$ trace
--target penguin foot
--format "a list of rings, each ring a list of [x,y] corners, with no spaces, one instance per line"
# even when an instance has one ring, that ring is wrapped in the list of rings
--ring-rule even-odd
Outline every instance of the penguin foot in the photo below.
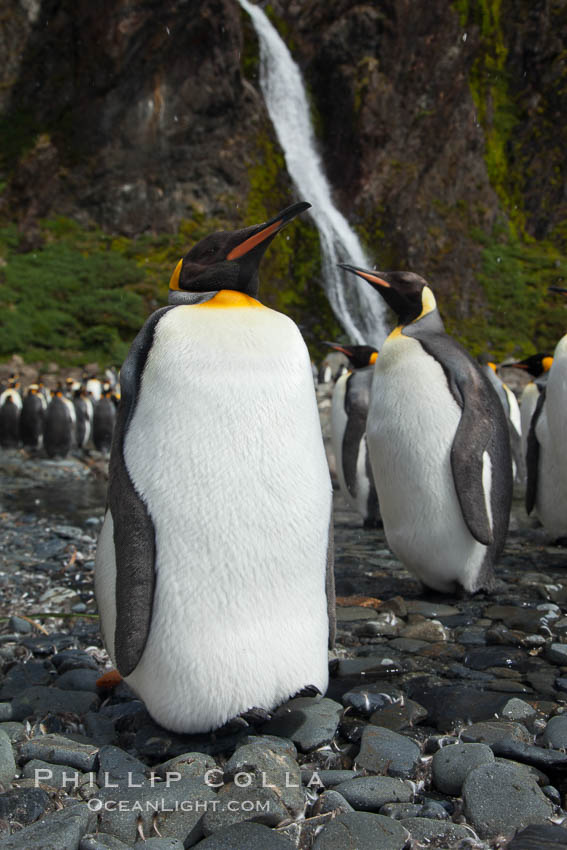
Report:
[[[298,691],[292,698],[292,699],[300,697],[315,697],[321,695],[321,691],[317,687],[313,685],[307,685]]]
[[[96,687],[106,691],[113,690],[122,681],[122,677],[118,671],[113,669],[105,673],[96,680]]]
[[[234,734],[246,728],[260,726],[271,719],[271,713],[262,708],[252,707],[252,708],[231,719],[221,727],[214,731],[215,736],[222,736]]]
[[[366,517],[363,522],[363,529],[383,529],[383,521],[379,518],[370,518]]]

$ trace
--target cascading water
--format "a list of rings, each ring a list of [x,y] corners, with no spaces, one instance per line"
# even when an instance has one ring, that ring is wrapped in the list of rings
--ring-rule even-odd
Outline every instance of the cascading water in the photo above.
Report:
[[[344,272],[336,266],[339,261],[371,269],[372,264],[365,255],[358,238],[332,201],[330,188],[317,153],[304,87],[300,72],[285,44],[262,10],[246,0],[238,0],[241,6],[250,16],[259,40],[260,52],[260,85],[271,120],[283,151],[288,172],[300,198],[308,201],[313,205],[309,211],[319,231],[322,260],[323,284],[332,309],[354,343],[380,346],[387,334],[382,297],[353,274]]]

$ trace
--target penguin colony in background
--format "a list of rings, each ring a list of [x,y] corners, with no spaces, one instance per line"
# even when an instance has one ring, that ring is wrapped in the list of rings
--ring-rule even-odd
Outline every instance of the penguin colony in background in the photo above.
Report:
[[[262,305],[258,298],[258,266],[266,248],[285,224],[310,206],[299,202],[262,225],[213,234],[195,245],[176,267],[170,282],[170,304],[151,315],[135,340],[121,371],[121,400],[110,459],[108,505],[96,553],[95,590],[106,648],[121,675],[142,699],[155,720],[173,731],[194,733],[212,730],[239,716],[262,715],[296,694],[325,692],[328,679],[327,647],[334,633],[334,590],[332,564],[332,489],[321,433],[310,358],[298,328],[289,318]]]
[[[43,451],[49,458],[64,458],[72,451],[89,449],[91,445],[100,452],[109,453],[120,394],[116,376],[109,374],[110,380],[103,381],[84,375],[81,383],[69,378],[63,383],[59,382],[52,392],[43,383],[29,384],[22,394],[17,376],[11,376],[5,389],[0,392],[0,447],[6,449],[16,449],[20,447],[32,451]]]

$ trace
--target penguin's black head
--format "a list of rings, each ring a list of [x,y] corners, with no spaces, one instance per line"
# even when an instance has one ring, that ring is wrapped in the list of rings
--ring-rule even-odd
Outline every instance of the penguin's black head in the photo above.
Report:
[[[537,378],[539,377],[550,369],[553,361],[552,355],[545,353],[537,353],[520,361],[505,364],[508,367],[513,367],[525,370],[533,377]]]
[[[401,325],[405,325],[430,312],[436,307],[435,299],[432,291],[425,280],[420,276],[412,272],[402,271],[385,272],[374,270],[367,270],[345,264],[339,264],[343,269],[353,272],[371,284],[374,288],[378,290],[386,302],[396,314]]]
[[[374,363],[379,352],[373,347],[364,345],[342,345],[331,342],[325,342],[325,344],[337,351],[344,353],[348,357],[350,365],[354,369],[358,369],[363,368]]]
[[[176,267],[169,284],[170,291],[201,292],[209,292],[227,289],[238,291],[253,297],[257,297],[259,288],[258,273],[259,264],[266,249],[278,232],[297,215],[310,207],[308,202],[300,202],[287,207],[267,222],[235,231],[219,231],[206,237],[193,246]]]

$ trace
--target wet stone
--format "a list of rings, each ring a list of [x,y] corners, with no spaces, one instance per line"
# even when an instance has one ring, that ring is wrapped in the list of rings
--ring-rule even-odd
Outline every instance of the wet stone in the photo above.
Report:
[[[323,787],[328,788],[334,788],[343,782],[356,778],[360,774],[352,770],[318,770],[301,768],[301,774],[302,784],[314,787],[320,787],[319,783],[322,783]]]
[[[538,631],[545,619],[546,615],[546,611],[539,611],[535,608],[513,606],[491,605],[485,609],[484,615],[492,620],[501,620],[508,628],[521,630],[529,633]]]
[[[47,735],[18,744],[19,760],[24,763],[33,759],[39,759],[53,764],[70,766],[82,771],[90,771],[94,769],[97,762],[98,748],[92,745],[79,743],[69,738],[54,734]]]
[[[26,620],[22,618],[15,615],[12,615],[9,620],[9,626],[10,630],[16,632],[20,634],[29,634],[32,632],[33,628],[32,624]]]
[[[79,850],[127,850],[130,846],[121,841],[114,836],[103,833],[98,833],[94,834],[88,834],[84,835],[79,844]]]
[[[395,731],[399,731],[413,727],[423,721],[427,718],[427,710],[411,699],[407,699],[401,704],[395,704],[375,712],[370,716],[370,723]]]
[[[102,787],[111,783],[117,783],[128,781],[138,783],[145,781],[148,770],[147,766],[138,759],[116,746],[108,745],[100,748],[98,755],[98,765],[97,782]]]
[[[512,764],[495,764],[484,764],[469,772],[463,784],[462,792],[465,814],[469,822],[483,839],[496,834],[511,835],[519,828],[536,823],[544,823],[553,813],[553,806],[538,787],[536,780]]]
[[[68,670],[58,676],[53,682],[54,686],[66,690],[89,691],[97,692],[97,687],[96,683],[99,676],[99,672],[88,668],[77,668],[79,669]]]
[[[466,744],[458,743],[443,747],[434,754],[432,761],[432,781],[438,791],[454,796],[460,795],[463,782],[469,772],[474,768],[482,764],[494,762],[494,755],[490,747],[481,743],[474,743]]]
[[[453,606],[442,603],[434,603],[418,599],[411,599],[406,601],[407,610],[408,614],[417,614],[429,618],[445,617],[459,615],[460,613],[459,609]]]
[[[506,759],[511,759],[534,767],[543,771],[567,768],[567,753],[552,749],[548,749],[538,746],[529,745],[516,741],[501,739],[489,745],[496,756],[500,756]]]
[[[26,728],[24,724],[16,721],[5,721],[0,723],[0,730],[6,733],[12,743],[18,742],[25,736]]]
[[[412,841],[421,842],[426,846],[435,841],[435,846],[446,846],[445,842],[450,843],[457,842],[463,840],[470,841],[476,837],[467,826],[422,816],[403,819],[400,823],[411,833]],[[441,845],[438,843],[441,839],[445,843]]]
[[[447,641],[449,636],[448,630],[437,620],[433,619],[410,624],[401,631],[401,636],[407,639],[421,640],[432,643],[440,641]]]
[[[45,813],[50,806],[51,801],[49,796],[42,788],[19,788],[0,794],[0,819],[27,825],[36,821]]]
[[[25,764],[22,772],[24,777],[33,780],[35,786],[46,786],[64,789],[71,793],[85,783],[96,784],[96,778],[94,773],[84,773],[68,766],[62,766],[37,759],[32,759]]]
[[[56,713],[68,713],[81,715],[99,706],[100,700],[95,693],[83,691],[67,691],[56,688],[41,686],[27,688],[13,700],[13,719],[22,720],[33,715],[49,712]]]
[[[349,812],[354,810],[352,806],[341,793],[335,790],[325,790],[318,798],[313,807],[312,815],[319,815],[332,812],[343,813]]]
[[[11,740],[5,731],[0,731],[0,783],[4,788],[8,787],[14,778],[16,771],[16,764]]]
[[[515,698],[511,698],[502,709],[502,715],[505,719],[531,725],[537,713],[531,705],[523,700]]]
[[[258,823],[240,823],[221,829],[198,843],[199,850],[236,850],[236,848],[246,848],[246,850],[289,850],[292,846],[289,840],[278,834],[270,828]]]
[[[390,652],[389,648],[381,654],[374,654],[368,657],[362,658],[339,659],[334,675],[341,677],[348,677],[363,674],[368,674],[375,673],[379,675],[387,672],[400,670],[402,666],[401,660],[398,652]]]
[[[153,768],[154,772],[160,777],[164,778],[171,773],[179,773],[183,776],[194,776],[192,777],[204,776],[210,770],[214,770],[218,767],[215,761],[211,756],[201,753],[191,752],[182,754],[167,761]]]
[[[419,816],[423,807],[422,804],[408,803],[385,803],[380,809],[378,813],[388,817],[391,817],[397,820],[402,820],[406,818],[411,818]]]
[[[541,738],[541,745],[563,751],[567,750],[567,715],[558,715],[551,718],[547,724]]]
[[[141,823],[144,833],[148,835],[154,834],[154,823],[162,837],[177,837],[191,846],[202,834],[200,823],[208,806],[216,800],[216,795],[200,778],[185,777],[176,782],[156,784],[153,788],[149,783],[142,787],[120,788],[120,801],[124,801],[122,811],[119,807],[112,808],[104,803],[116,801],[116,788],[102,788],[96,799],[100,801],[100,810],[97,811],[100,831],[111,834],[128,844],[133,844],[138,836],[138,818]],[[90,801],[94,811],[94,803]]]
[[[38,685],[47,685],[53,681],[54,677],[54,671],[42,661],[31,660],[24,664],[18,664],[11,668],[6,675],[0,688],[0,700],[7,700],[12,699],[26,689]]]
[[[410,834],[398,821],[375,814],[363,812],[354,812],[337,816],[320,832],[313,844],[313,850],[374,850],[403,850],[407,843]]]
[[[297,698],[290,701],[277,710],[273,718],[263,728],[263,733],[271,735],[278,735],[291,739],[301,752],[307,752],[329,742],[334,736],[337,730],[343,709],[340,704],[326,698],[318,700],[310,698]]]
[[[75,649],[70,649],[54,654],[51,659],[51,662],[59,674],[65,673],[71,670],[88,668],[98,672],[99,668],[93,657],[83,650]]]
[[[567,666],[567,644],[553,643],[546,648],[546,658],[553,663],[562,666]]]
[[[359,714],[363,716],[369,716],[374,712],[381,709],[389,707],[394,703],[401,701],[403,697],[402,691],[387,683],[381,682],[374,682],[355,687],[343,694],[342,701],[345,706],[351,706]]]
[[[482,743],[491,744],[502,740],[513,741],[526,744],[532,743],[532,736],[528,730],[522,724],[510,721],[487,721],[474,724],[464,729],[461,735],[463,742],[468,743]]]
[[[465,656],[464,663],[469,667],[475,670],[485,670],[489,668],[507,668],[521,672],[525,672],[528,667],[528,660],[525,653],[521,650],[510,647],[496,646],[488,646],[483,648],[469,650]]]
[[[365,728],[362,735],[360,751],[355,760],[355,767],[362,768],[375,773],[385,773],[394,777],[408,778],[414,775],[420,756],[420,748],[414,741],[407,737],[385,728],[370,725]]]
[[[0,839],[0,850],[31,850],[31,848],[47,848],[55,850],[72,850],[78,847],[82,836],[96,826],[96,815],[90,812],[86,804],[80,803],[58,811],[51,813],[44,818],[27,826],[10,836]]]
[[[509,844],[507,850],[561,850],[567,846],[567,829],[561,826],[554,824],[539,824],[529,826],[517,833]]]
[[[266,784],[263,777],[268,777],[270,789],[273,789],[287,810],[282,817],[290,816],[295,817],[304,811],[304,797],[301,784],[301,771],[295,759],[295,748],[291,752],[271,743],[272,739],[266,737],[238,748],[224,766],[224,776],[230,778],[242,773],[247,781],[253,778],[258,785]],[[289,747],[292,742],[283,742]]]
[[[407,803],[413,800],[414,790],[413,784],[405,780],[382,776],[367,776],[356,778],[340,784],[334,789],[347,800],[354,809],[375,812],[387,803]]]
[[[449,731],[457,724],[461,724],[463,720],[473,722],[487,719],[498,715],[508,700],[508,696],[480,691],[471,687],[457,685],[453,686],[444,685],[432,686],[419,682],[414,685],[410,684],[408,688],[409,696],[425,708],[428,712],[428,722],[434,725],[441,731]]]

